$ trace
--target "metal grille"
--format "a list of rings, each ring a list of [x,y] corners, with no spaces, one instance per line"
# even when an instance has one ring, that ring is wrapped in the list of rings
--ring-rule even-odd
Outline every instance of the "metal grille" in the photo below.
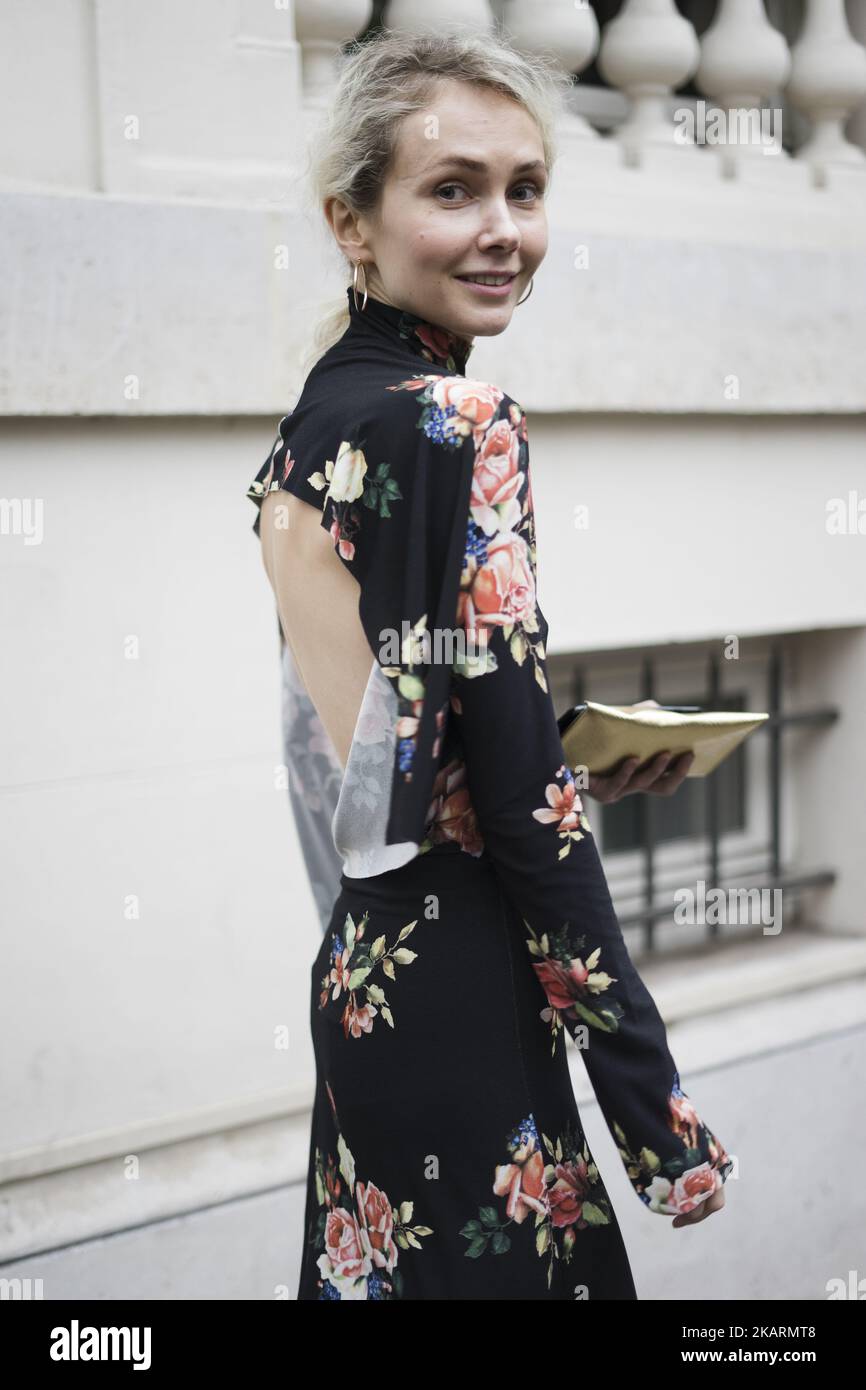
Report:
[[[673,899],[659,880],[657,861],[661,822],[683,793],[703,798],[703,813],[690,832],[674,829],[666,838],[694,838],[695,856],[688,869],[679,868],[677,878],[681,884],[685,872],[702,876],[708,889],[741,887],[745,876],[725,852],[724,833],[742,822],[741,809],[746,787],[744,771],[751,741],[769,739],[768,776],[769,823],[766,843],[757,863],[750,866],[747,877],[763,889],[781,891],[782,902],[805,889],[832,885],[837,875],[831,867],[804,871],[782,862],[782,825],[781,792],[785,767],[785,731],[794,727],[828,725],[838,719],[839,709],[830,705],[786,714],[782,707],[784,651],[780,640],[771,645],[766,663],[766,704],[770,718],[708,777],[685,782],[671,800],[638,794],[609,805],[593,804],[591,811],[593,821],[601,817],[605,853],[626,847],[639,850],[642,857],[642,883],[639,908],[617,913],[622,928],[640,926],[644,950],[654,950],[656,923],[673,915]],[[686,691],[676,698],[659,696],[657,673],[662,651],[640,657],[633,701],[654,698],[660,703],[697,704],[705,709],[744,708],[743,698],[721,691],[721,662],[715,651],[706,659],[706,680],[704,692]],[[605,695],[588,693],[585,665],[570,663],[573,704],[589,698],[605,702]],[[614,819],[626,810],[632,821],[624,833],[607,835]],[[709,920],[705,928],[707,940],[719,936],[719,923]]]

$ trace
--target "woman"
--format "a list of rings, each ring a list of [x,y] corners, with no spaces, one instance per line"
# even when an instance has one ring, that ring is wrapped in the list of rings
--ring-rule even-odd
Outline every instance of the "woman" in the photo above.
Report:
[[[545,199],[562,78],[489,36],[386,36],[351,53],[341,72],[319,159],[317,186],[328,224],[354,275],[347,307],[248,494],[262,508],[255,525],[291,655],[344,770],[331,829],[344,872],[312,974],[311,1023],[317,1067],[299,1299],[633,1299],[637,1296],[616,1216],[585,1139],[570,1082],[564,1031],[576,1041],[636,1194],[652,1210],[685,1225],[719,1206],[732,1161],[682,1091],[660,1016],[628,957],[589,824],[563,753],[545,669],[546,622],[536,596],[536,548],[525,414],[512,396],[465,373],[475,336],[499,335],[528,294],[547,247]]]

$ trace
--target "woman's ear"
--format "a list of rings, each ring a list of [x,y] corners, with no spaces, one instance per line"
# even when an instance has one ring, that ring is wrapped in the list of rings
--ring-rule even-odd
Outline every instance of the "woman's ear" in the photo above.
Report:
[[[358,216],[339,198],[333,196],[326,199],[323,205],[324,214],[336,241],[346,258],[352,262],[373,260],[361,229]]]

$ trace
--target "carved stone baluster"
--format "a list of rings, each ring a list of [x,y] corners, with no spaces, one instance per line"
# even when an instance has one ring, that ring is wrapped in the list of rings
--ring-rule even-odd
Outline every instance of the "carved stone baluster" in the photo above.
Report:
[[[793,104],[808,115],[813,125],[812,134],[797,151],[795,157],[808,162],[818,183],[826,183],[829,170],[866,171],[866,155],[845,137],[844,122],[866,97],[866,49],[850,35],[843,0],[807,0],[806,18],[801,34],[792,51],[793,63],[791,77],[786,90]]]
[[[576,4],[574,0],[505,0],[500,7],[502,20],[508,37],[516,48],[524,52],[554,57],[567,73],[579,73],[590,64],[598,49],[599,29],[594,10],[587,4]],[[559,133],[569,138],[600,140],[600,136],[582,115],[573,110],[568,113]]]
[[[716,17],[701,39],[701,58],[695,85],[715,103],[716,112],[704,112],[708,140],[718,151],[724,173],[733,177],[745,158],[782,153],[781,113],[763,105],[767,96],[782,89],[791,72],[791,57],[785,37],[769,23],[763,0],[720,0]],[[715,143],[708,132],[717,126],[719,138]]]
[[[327,105],[332,95],[342,47],[364,29],[371,16],[371,0],[330,0],[324,4],[319,0],[294,0],[295,20],[295,34],[301,49],[302,61],[303,102],[306,108],[319,108]]]
[[[849,0],[847,14],[851,32],[854,39],[862,45],[866,45],[866,4],[861,0]],[[854,111],[845,128],[845,133],[850,141],[866,152],[866,103],[861,103]]]
[[[678,13],[673,0],[627,0],[622,11],[605,26],[602,36],[598,66],[605,80],[623,91],[630,100],[630,111],[625,121],[615,132],[629,163],[642,163],[651,147],[675,148],[676,130],[667,110],[672,90],[688,79],[698,68],[700,48],[693,25]]]

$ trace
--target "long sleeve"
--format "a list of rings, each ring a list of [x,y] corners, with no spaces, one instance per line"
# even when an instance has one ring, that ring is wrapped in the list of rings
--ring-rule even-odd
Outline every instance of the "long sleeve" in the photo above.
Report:
[[[545,651],[547,625],[537,603],[535,537],[526,418],[518,404],[492,386],[457,382],[450,396],[459,411],[469,385],[472,428],[464,440],[473,475],[458,605],[458,626],[477,646],[453,664],[451,710],[460,730],[469,791],[480,833],[506,893],[524,921],[528,951],[539,982],[540,1026],[550,1026],[554,1049],[564,1027],[579,1046],[590,1080],[635,1192],[654,1213],[674,1214],[692,1209],[721,1185],[734,1165],[682,1090],[658,1009],[632,963],[618,923],[590,824],[565,759],[547,678]]]

